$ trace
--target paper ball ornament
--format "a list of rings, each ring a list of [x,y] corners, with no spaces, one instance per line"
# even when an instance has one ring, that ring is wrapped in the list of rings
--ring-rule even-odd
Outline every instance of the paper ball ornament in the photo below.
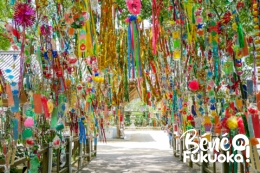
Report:
[[[250,141],[251,145],[254,146],[258,145],[259,143],[259,141],[255,138],[251,138]]]
[[[196,80],[192,80],[191,82],[190,80],[188,87],[189,85],[190,90],[195,91],[197,91],[199,88],[199,84]]]
[[[30,128],[26,128],[23,132],[22,136],[24,140],[25,139],[30,138],[33,134],[32,130]]]
[[[58,148],[60,147],[61,143],[60,138],[58,136],[54,136],[56,137],[54,138],[52,144],[53,142],[53,148],[57,149]]]
[[[33,127],[34,126],[34,122],[33,118],[29,117],[25,120],[24,125],[26,127]]]
[[[238,121],[236,117],[231,117],[227,119],[227,127],[232,130],[233,130],[237,128],[238,128]]]
[[[64,129],[64,124],[62,123],[58,124],[57,123],[56,130],[58,131],[62,131],[60,130]]]
[[[34,145],[34,140],[32,139],[26,139],[26,144],[30,146]]]
[[[140,14],[141,8],[141,4],[140,0],[127,0],[126,2],[129,12],[135,15],[136,15]]]

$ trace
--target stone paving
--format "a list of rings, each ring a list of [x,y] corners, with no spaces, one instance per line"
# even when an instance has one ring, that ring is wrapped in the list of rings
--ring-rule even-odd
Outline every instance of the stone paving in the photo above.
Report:
[[[80,173],[121,173],[125,172],[132,173],[197,173],[198,170],[191,169],[185,164],[181,162],[173,156],[173,152],[170,148],[167,134],[162,131],[125,131],[128,140],[119,139],[111,140],[106,143],[99,142],[97,152],[98,150],[97,157],[93,160],[87,165],[83,169]]]

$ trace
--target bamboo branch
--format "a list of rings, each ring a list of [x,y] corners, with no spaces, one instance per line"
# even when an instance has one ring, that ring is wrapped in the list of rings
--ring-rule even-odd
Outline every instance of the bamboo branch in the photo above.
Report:
[[[215,5],[212,1],[213,0],[209,0],[211,5],[212,5],[213,8],[216,13],[216,15],[217,15],[220,20],[221,18],[221,16],[219,14]]]

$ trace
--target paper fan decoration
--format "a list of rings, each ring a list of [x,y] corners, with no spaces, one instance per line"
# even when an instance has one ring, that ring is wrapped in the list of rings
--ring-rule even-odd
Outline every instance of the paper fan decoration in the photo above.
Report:
[[[26,27],[31,27],[34,23],[35,21],[36,15],[35,11],[31,5],[25,3],[17,2],[14,7],[14,15],[13,17],[16,23],[21,26]]]
[[[141,8],[141,4],[140,0],[127,0],[126,2],[129,12],[135,15],[136,15],[140,14]]]

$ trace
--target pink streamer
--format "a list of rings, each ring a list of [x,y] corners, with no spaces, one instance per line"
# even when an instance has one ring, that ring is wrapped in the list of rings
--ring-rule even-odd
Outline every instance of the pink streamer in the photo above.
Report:
[[[156,0],[153,0],[152,3],[152,21],[153,25],[152,28],[153,36],[152,40],[153,54],[156,54],[157,52],[156,44],[158,40],[159,36],[159,21],[158,17],[159,19],[160,9],[160,5],[163,2],[160,0],[159,4],[156,4]]]

